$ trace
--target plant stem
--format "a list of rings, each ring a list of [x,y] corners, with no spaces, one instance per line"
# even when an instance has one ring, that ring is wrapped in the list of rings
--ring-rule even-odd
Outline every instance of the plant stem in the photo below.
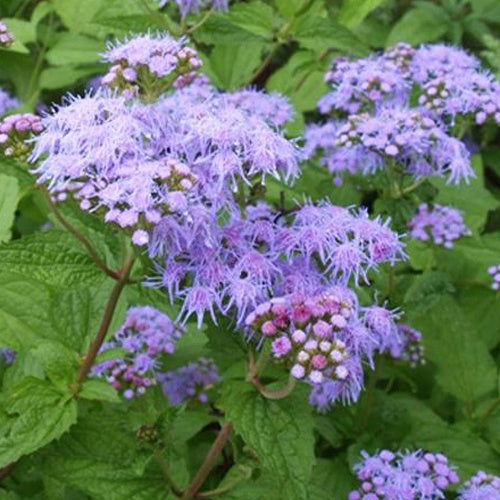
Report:
[[[195,24],[186,30],[186,34],[188,34],[188,35],[192,33],[198,29],[210,18],[214,11],[214,9],[213,8],[209,9],[199,22]]]
[[[122,291],[127,283],[128,279],[134,260],[133,256],[130,253],[126,258],[123,266],[119,274],[119,278],[114,286],[108,299],[101,323],[98,331],[87,353],[84,361],[79,371],[76,383],[78,389],[89,374],[96,357],[104,341],[116,307]]]
[[[163,458],[161,449],[156,449],[153,454],[153,458],[161,470],[163,475],[171,490],[177,497],[181,497],[183,493],[181,489],[177,486],[169,471],[168,467]]]
[[[2,468],[0,468],[0,483],[12,473],[17,463],[17,461],[16,461],[9,464]]]
[[[296,378],[290,377],[286,385],[279,389],[269,389],[262,384],[257,375],[250,380],[250,381],[259,391],[261,395],[267,399],[274,400],[278,400],[286,398],[294,389],[296,385]]]
[[[181,498],[184,500],[190,500],[194,498],[205,481],[212,469],[215,465],[218,457],[230,436],[233,428],[232,423],[228,422],[221,428],[203,463],[195,475],[187,489],[184,492]]]
[[[270,64],[279,47],[280,47],[280,43],[276,42],[271,48],[268,54],[259,67],[254,72],[247,82],[244,85],[244,87],[248,86],[256,82]]]
[[[245,476],[241,476],[236,478],[230,482],[226,485],[215,489],[197,493],[194,498],[209,499],[215,496],[221,495],[231,490],[238,484],[244,480],[248,479],[249,476]]]
[[[67,221],[58,208],[53,202],[50,197],[50,195],[43,187],[42,189],[45,197],[54,215],[63,227],[79,241],[84,247],[95,264],[108,276],[116,280],[120,280],[120,274],[107,267],[105,263],[100,258],[90,242],[86,237],[75,228],[72,224]]]
[[[373,405],[375,393],[376,385],[378,378],[380,370],[380,366],[382,362],[382,358],[375,361],[375,367],[370,376],[366,393],[366,398],[362,413],[358,423],[357,430],[360,433],[362,433],[367,425],[369,416]]]

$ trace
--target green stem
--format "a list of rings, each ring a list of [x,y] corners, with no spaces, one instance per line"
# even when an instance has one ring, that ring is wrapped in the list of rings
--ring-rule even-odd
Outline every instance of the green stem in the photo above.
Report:
[[[402,194],[406,194],[410,193],[427,181],[427,178],[423,177],[422,178],[418,180],[406,188],[402,189],[401,192]]]
[[[114,314],[118,301],[122,292],[128,281],[128,278],[135,259],[130,253],[126,258],[119,275],[119,279],[114,286],[108,299],[101,323],[98,331],[86,355],[77,377],[75,390],[78,390],[87,377],[91,369],[99,351],[104,341]]]
[[[375,369],[373,370],[369,379],[368,386],[366,392],[366,397],[364,406],[358,423],[357,430],[360,433],[362,433],[366,427],[373,404],[375,395],[376,386],[378,378],[380,371],[380,366],[382,362],[381,358],[375,361]]]
[[[186,34],[190,35],[191,34],[198,29],[210,18],[214,11],[213,7],[211,9],[207,11],[200,21],[186,30]]]
[[[258,389],[259,393],[267,399],[274,400],[278,400],[283,399],[290,395],[294,389],[296,385],[296,378],[290,377],[286,385],[278,389],[270,389],[263,385],[259,379],[257,375],[249,381]]]
[[[204,461],[188,487],[181,496],[182,500],[190,500],[195,497],[201,487],[215,465],[219,456],[230,437],[233,429],[232,423],[228,422],[221,428]]]
[[[51,210],[56,218],[63,227],[81,243],[93,261],[105,274],[113,279],[117,280],[121,279],[119,273],[107,267],[105,263],[101,259],[88,239],[81,233],[70,223],[65,218],[60,211],[55,203],[51,199],[50,195],[46,189],[42,187],[42,191],[48,203]]]
[[[167,465],[163,458],[162,449],[156,449],[153,454],[153,458],[161,470],[163,475],[171,490],[177,497],[181,497],[183,493],[181,489],[177,486],[172,476],[171,475]]]
[[[226,485],[215,489],[197,493],[195,496],[195,498],[207,499],[224,494],[231,490],[241,482],[249,478],[249,476],[243,475],[236,478],[232,481]]]
[[[493,403],[487,410],[483,416],[480,419],[477,424],[477,427],[482,427],[487,420],[493,415],[496,410],[500,405],[500,398],[497,398]]]

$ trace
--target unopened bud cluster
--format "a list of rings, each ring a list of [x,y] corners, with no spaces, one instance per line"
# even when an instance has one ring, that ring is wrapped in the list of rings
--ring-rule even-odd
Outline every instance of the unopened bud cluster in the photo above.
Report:
[[[500,499],[500,477],[480,471],[465,482],[463,486],[459,491],[458,500],[496,500]]]
[[[182,331],[164,314],[149,306],[129,308],[125,322],[121,328],[116,332],[112,340],[104,344],[101,350],[101,354],[112,349],[120,349],[125,351],[124,355],[104,361],[93,368],[93,374],[104,377],[111,386],[122,394],[126,400],[145,393],[147,388],[157,383],[156,372],[159,365],[158,357],[163,354],[172,354],[175,350],[175,343],[180,338]]]
[[[403,499],[410,500],[433,500],[439,498],[444,498],[444,491],[451,485],[458,483],[459,479],[454,467],[449,465],[448,460],[443,454],[424,453],[423,451],[394,453],[387,450],[383,450],[371,457],[367,452],[362,452],[363,461],[354,467],[357,476],[361,483],[360,488],[350,493],[348,499],[353,500]]]
[[[350,375],[346,362],[350,356],[346,344],[341,337],[354,313],[355,304],[345,296],[327,292],[319,295],[307,297],[300,294],[295,294],[287,298],[276,298],[260,305],[246,318],[246,324],[249,329],[272,341],[271,352],[274,359],[286,362],[290,367],[291,377],[308,381],[313,384],[321,384],[326,378],[344,380]]]
[[[500,264],[496,266],[492,266],[488,268],[488,273],[491,277],[492,279],[491,288],[496,291],[500,289]]]
[[[169,403],[174,406],[180,405],[189,401],[196,401],[203,404],[209,402],[208,390],[219,381],[219,375],[217,367],[214,362],[210,359],[202,357],[197,361],[181,367],[179,369],[159,374],[157,380],[161,383],[164,394],[168,397]]]
[[[0,148],[6,156],[12,157],[23,158],[28,157],[32,149],[32,145],[28,141],[33,135],[37,135],[43,131],[43,126],[40,117],[33,114],[28,113],[24,114],[16,114],[5,117],[0,123]]]
[[[419,207],[417,212],[408,224],[411,237],[422,241],[428,241],[432,239],[433,243],[439,246],[449,249],[453,248],[453,242],[463,236],[470,236],[471,232],[464,223],[461,213],[456,209],[452,207],[435,204],[432,207],[427,204],[423,203]]]
[[[202,62],[194,49],[184,46],[182,40],[175,40],[166,35],[152,36],[148,34],[136,37],[124,42],[109,46],[108,50],[104,55],[105,60],[113,64],[101,80],[103,85],[117,90],[128,98],[141,97],[154,98],[171,88],[181,88],[189,84],[196,78],[198,69],[202,66]]]
[[[0,48],[9,48],[15,39],[8,29],[5,23],[1,21],[0,22]]]

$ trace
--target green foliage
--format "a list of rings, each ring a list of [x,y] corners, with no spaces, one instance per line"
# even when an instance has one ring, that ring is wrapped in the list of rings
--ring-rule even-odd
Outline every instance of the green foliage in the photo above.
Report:
[[[276,478],[285,497],[292,499],[308,499],[307,487],[314,462],[313,422],[311,413],[302,394],[298,391],[293,393],[286,401],[273,401],[265,399],[247,384],[242,382],[234,382],[225,386],[221,405],[236,431],[255,452],[261,461],[264,468]]]

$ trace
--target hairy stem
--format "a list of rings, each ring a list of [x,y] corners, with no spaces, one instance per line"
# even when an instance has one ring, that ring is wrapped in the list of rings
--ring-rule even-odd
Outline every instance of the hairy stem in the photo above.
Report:
[[[120,274],[106,266],[97,253],[88,239],[81,233],[67,220],[65,218],[56,205],[51,199],[49,193],[43,188],[43,193],[47,201],[52,212],[61,225],[73,236],[80,242],[96,265],[108,276],[116,280],[120,280]]]
[[[163,458],[161,449],[156,449],[153,454],[153,458],[161,470],[163,475],[171,490],[177,497],[181,497],[183,493],[181,489],[177,486],[174,480],[169,471],[168,467]]]
[[[196,497],[196,495],[215,465],[218,458],[230,436],[233,428],[232,423],[228,422],[221,428],[203,463],[195,475],[187,489],[184,492],[181,498],[184,500],[189,500]]]
[[[79,388],[88,375],[91,369],[97,355],[103,343],[113,317],[117,303],[124,288],[128,281],[129,276],[134,260],[133,256],[130,253],[126,258],[125,262],[119,274],[119,278],[114,286],[108,299],[101,323],[98,331],[87,353],[84,361],[79,371],[76,383]]]

